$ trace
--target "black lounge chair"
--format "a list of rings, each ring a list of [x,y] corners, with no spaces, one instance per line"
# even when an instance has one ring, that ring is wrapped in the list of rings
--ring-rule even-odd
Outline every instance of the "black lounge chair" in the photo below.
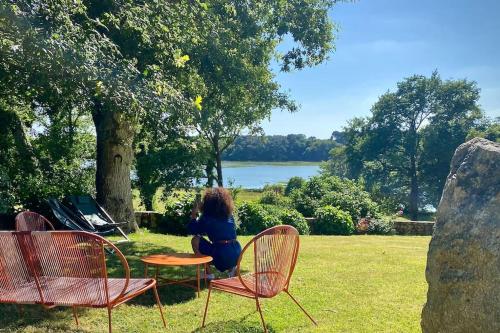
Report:
[[[86,221],[97,230],[102,231],[117,231],[127,240],[129,240],[127,236],[123,231],[121,227],[127,224],[127,222],[115,222],[109,214],[97,202],[91,195],[84,195],[82,196],[69,196],[67,199],[75,212],[84,220]]]
[[[97,231],[91,226],[89,226],[87,222],[81,219],[76,215],[70,209],[64,205],[58,200],[53,198],[48,199],[48,203],[56,219],[63,225],[67,228],[73,230],[77,230],[91,232],[93,233]]]
[[[67,205],[62,203],[56,199],[49,199],[48,202],[56,218],[64,225],[68,228],[74,230],[81,230],[97,234],[103,236],[110,235],[117,232],[123,236],[128,241],[130,240],[120,227],[127,223],[125,222],[116,224],[103,208],[98,205],[92,197],[88,196],[72,196],[68,198],[69,204]]]

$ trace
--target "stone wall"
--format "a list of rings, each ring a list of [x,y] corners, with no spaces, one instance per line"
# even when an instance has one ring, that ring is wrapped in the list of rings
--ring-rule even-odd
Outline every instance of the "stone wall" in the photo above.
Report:
[[[162,214],[158,212],[152,211],[136,211],[135,214],[136,223],[137,223],[139,227],[143,228],[147,228],[150,230],[156,230],[158,227],[158,223],[160,222]]]
[[[432,235],[434,227],[435,222],[425,221],[394,221],[394,229],[397,235],[411,235],[428,236]]]

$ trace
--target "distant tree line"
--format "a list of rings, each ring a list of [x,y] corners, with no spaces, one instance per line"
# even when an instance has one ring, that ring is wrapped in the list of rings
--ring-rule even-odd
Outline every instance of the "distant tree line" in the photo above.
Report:
[[[233,144],[229,146],[223,155],[223,159],[230,161],[326,161],[329,157],[329,151],[334,148],[337,144],[333,139],[320,139],[313,137],[307,137],[303,134],[290,134],[289,135],[249,136],[249,135],[237,137]]]

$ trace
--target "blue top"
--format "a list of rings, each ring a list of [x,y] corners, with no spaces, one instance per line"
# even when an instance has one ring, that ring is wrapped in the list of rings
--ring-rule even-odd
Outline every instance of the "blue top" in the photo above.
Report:
[[[213,264],[220,272],[233,268],[237,263],[241,250],[241,246],[237,240],[236,242],[236,226],[233,217],[219,219],[212,217],[204,217],[203,215],[198,219],[192,219],[188,225],[189,233],[196,235],[206,234],[211,242],[208,241],[202,237],[199,244],[199,251],[203,254],[208,255],[213,257]],[[235,240],[234,242],[222,243],[219,241],[228,241],[230,240]]]
[[[202,215],[199,219],[192,219],[188,225],[188,229],[190,234],[197,235],[206,234],[211,242],[215,243],[219,241],[228,240],[232,240],[236,239],[236,227],[233,216],[231,216],[227,219],[219,219],[212,217],[206,217]]]

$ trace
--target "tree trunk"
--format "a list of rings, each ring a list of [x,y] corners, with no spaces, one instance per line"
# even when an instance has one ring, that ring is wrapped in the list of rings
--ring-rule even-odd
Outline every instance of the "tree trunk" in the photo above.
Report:
[[[215,148],[216,167],[217,175],[217,183],[219,187],[223,187],[223,178],[222,169],[221,154],[219,146],[218,147],[218,143],[217,146],[213,148]]]
[[[409,211],[411,220],[416,221],[418,218],[418,201],[419,191],[417,175],[416,160],[415,156],[413,154],[410,159],[410,191],[409,200],[410,202],[409,207]]]
[[[207,184],[205,185],[209,188],[212,188],[214,184],[215,178],[215,177],[213,173],[214,168],[214,164],[212,159],[209,159],[205,167],[205,171],[207,179]]]
[[[132,145],[134,136],[134,127],[126,120],[125,115],[107,110],[100,104],[96,104],[93,114],[93,118],[96,129],[97,152],[96,161],[96,184],[97,200],[109,213],[114,218],[116,222],[127,222],[129,232],[130,231],[139,229],[135,221],[132,198],[130,172],[133,159],[133,149]]]
[[[16,113],[11,111],[6,111],[7,118],[11,118],[6,121],[10,124],[11,130],[16,147],[22,161],[23,161],[22,166],[26,172],[38,172],[38,161],[34,153],[34,151],[30,141],[29,141],[26,128],[22,121]]]
[[[153,197],[151,196],[143,196],[142,199],[143,202],[146,210],[149,211],[153,211]]]

